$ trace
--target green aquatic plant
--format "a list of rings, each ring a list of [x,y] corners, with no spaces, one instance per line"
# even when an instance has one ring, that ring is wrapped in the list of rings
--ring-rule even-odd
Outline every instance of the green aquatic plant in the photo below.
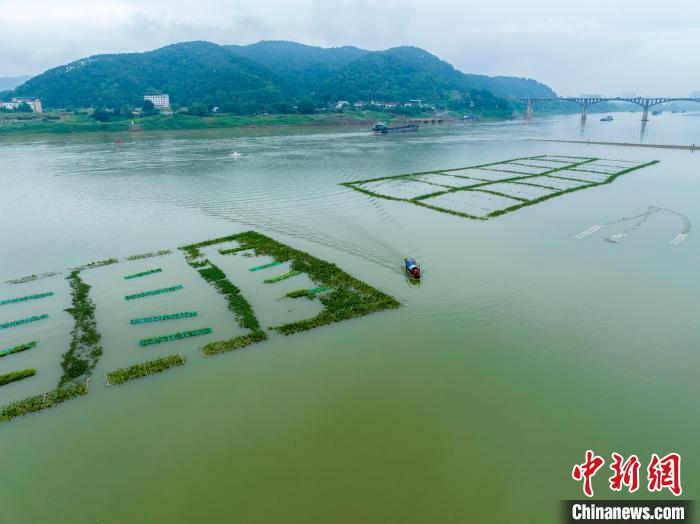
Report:
[[[178,332],[171,334],[143,339],[139,341],[139,346],[146,346],[175,340],[179,340],[196,336],[208,334],[212,333],[212,328],[200,328],[188,331]]]
[[[263,282],[269,284],[271,283],[275,283],[292,277],[302,274],[299,272],[293,270],[278,276],[263,280],[265,281]]]
[[[43,315],[38,315],[14,321],[4,323],[0,325],[0,329],[11,328],[9,327],[14,327],[41,320],[49,318],[49,314],[41,314]]]
[[[82,381],[73,383],[43,394],[35,395],[19,401],[12,402],[0,408],[0,422],[6,422],[16,417],[30,413],[53,407],[73,398],[87,394],[89,385],[89,379]]]
[[[149,270],[129,275],[122,277],[127,280],[147,276],[161,272],[162,272],[162,268],[157,268]]]
[[[165,293],[172,292],[183,289],[184,285],[176,285],[174,286],[148,291],[125,296],[124,299],[128,301],[140,298],[157,295]]]
[[[329,290],[330,288],[322,286],[317,288],[309,289],[302,289],[290,292],[286,294],[286,297],[292,298],[311,297],[316,294],[325,291]]]
[[[95,318],[95,305],[89,295],[91,287],[80,278],[79,271],[73,270],[67,278],[71,289],[72,306],[66,310],[74,319],[74,326],[72,332],[72,338],[69,349],[63,356],[61,365],[63,373],[59,383],[59,387],[81,380],[90,376],[97,362],[102,354],[101,336],[97,329]]]
[[[35,369],[23,369],[25,370],[16,371],[1,375],[0,376],[0,386],[8,384],[12,382],[19,381],[33,376],[37,373]]]
[[[12,347],[7,348],[0,351],[0,358],[16,353],[22,352],[33,348],[37,346],[37,341],[32,341],[27,343]]]
[[[164,256],[172,253],[172,250],[164,250],[134,255],[126,257],[126,261],[132,261],[150,258],[160,256]]]
[[[186,361],[185,357],[180,354],[175,354],[131,366],[127,368],[121,368],[106,374],[107,385],[120,385],[128,381],[144,377],[153,374],[162,372],[172,367],[184,365]]]
[[[98,268],[101,267],[118,263],[120,261],[116,258],[111,258],[105,260],[93,262],[72,268],[71,267],[71,271],[77,271],[79,272],[88,269]]]
[[[188,312],[184,312],[152,316],[148,317],[143,317],[130,320],[129,324],[134,325],[145,323],[148,323],[186,318],[192,318],[198,315],[196,311],[192,311]]]
[[[47,292],[25,296],[1,300],[0,305],[5,305],[22,302],[49,297],[55,294],[52,292]]]
[[[264,331],[259,330],[251,332],[250,334],[240,336],[225,340],[208,343],[202,349],[202,353],[207,356],[239,349],[255,343],[263,341],[267,339],[267,335]]]

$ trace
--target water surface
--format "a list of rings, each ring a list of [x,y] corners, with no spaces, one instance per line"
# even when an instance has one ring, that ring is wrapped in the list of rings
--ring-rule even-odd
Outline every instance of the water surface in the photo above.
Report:
[[[111,135],[0,138],[1,281],[103,259],[174,247],[252,228],[331,262],[402,301],[402,308],[270,341],[230,354],[203,360],[196,350],[206,339],[192,339],[153,349],[155,354],[187,352],[187,366],[118,388],[105,388],[102,372],[139,360],[138,338],[160,333],[161,327],[130,332],[127,319],[173,304],[170,297],[124,307],[123,295],[152,287],[141,279],[125,283],[121,276],[158,266],[165,270],[151,279],[154,288],[184,282],[178,310],[198,309],[221,336],[237,334],[222,299],[188,268],[179,254],[84,272],[91,285],[106,349],[86,398],[0,426],[1,521],[6,522],[443,522],[558,522],[558,500],[582,496],[569,471],[587,450],[641,455],[677,450],[684,458],[683,486],[690,495],[700,476],[697,442],[699,258],[696,230],[679,246],[668,245],[683,225],[676,215],[659,213],[616,245],[602,239],[629,226],[622,222],[578,241],[572,237],[592,226],[639,214],[652,205],[672,209],[698,225],[699,154],[682,151],[535,142],[526,138],[639,141],[641,114],[619,113],[611,124],[591,117],[582,131],[576,115],[512,122],[426,126],[413,135],[374,136],[361,129],[182,132],[125,136],[119,146]],[[368,196],[338,185],[342,182],[546,154],[587,156],[661,163],[624,176],[612,184],[567,195],[483,223]],[[55,297],[0,311],[2,322],[46,310],[52,319],[0,333],[0,348],[33,336],[47,342],[38,350],[0,359],[0,372],[42,365],[36,378],[0,388],[0,402],[52,387],[60,373],[58,356],[69,341],[68,289],[63,275],[26,284],[0,287],[2,298],[52,290]],[[272,294],[257,293],[239,257],[216,260],[247,291],[264,323],[314,314],[315,310],[288,312]],[[700,143],[700,116],[664,114],[651,119],[643,140],[649,143]],[[424,283],[410,286],[399,269],[406,254],[423,260]],[[611,497],[602,474],[594,486],[603,498]]]

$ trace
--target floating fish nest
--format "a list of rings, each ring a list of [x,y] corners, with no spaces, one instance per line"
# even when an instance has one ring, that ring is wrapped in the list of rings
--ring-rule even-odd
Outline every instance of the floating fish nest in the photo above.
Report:
[[[125,276],[123,278],[127,280],[131,279],[138,278],[162,272],[162,268],[157,268],[153,269],[137,273]]]
[[[139,341],[139,346],[146,346],[170,341],[183,339],[212,333],[213,332],[212,328],[200,328],[198,329],[182,332],[178,332],[171,334],[143,339]]]
[[[29,317],[22,319],[4,323],[0,325],[0,329],[2,329],[19,326],[33,322],[39,321],[50,317],[48,314],[38,315]]]
[[[12,347],[0,350],[0,358],[8,355],[25,351],[33,348],[37,346],[37,341],[32,341],[27,343]]]
[[[195,311],[191,311],[189,312],[185,312],[169,314],[146,317],[137,318],[130,320],[129,324],[133,325],[163,321],[186,318],[190,318],[197,317],[198,313]]]
[[[7,299],[0,301],[0,305],[4,305],[21,302],[53,296],[55,294],[52,292],[47,292],[43,293],[36,294],[15,298]]]
[[[185,286],[181,285],[178,285],[165,288],[148,291],[125,296],[125,300],[131,300],[151,296],[157,295],[165,293],[172,292],[182,289]]]

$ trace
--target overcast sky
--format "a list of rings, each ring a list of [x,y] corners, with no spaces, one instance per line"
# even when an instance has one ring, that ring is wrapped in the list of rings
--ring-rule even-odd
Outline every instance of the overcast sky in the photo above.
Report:
[[[179,41],[206,40],[223,44],[247,44],[263,39],[290,40],[321,46],[353,45],[368,49],[383,49],[399,45],[417,45],[443,58],[465,73],[526,76],[546,83],[561,95],[588,93],[615,95],[633,91],[640,95],[687,96],[690,91],[700,90],[700,0],[666,0],[662,3],[639,0],[589,0],[581,3],[568,0],[491,0],[476,2],[465,0],[293,0],[31,0],[0,0],[0,77],[34,74],[91,54],[148,50]]]

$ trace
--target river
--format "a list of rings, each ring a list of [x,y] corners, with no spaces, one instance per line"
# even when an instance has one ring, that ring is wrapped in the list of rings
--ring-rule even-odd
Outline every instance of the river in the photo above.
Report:
[[[204,359],[196,351],[202,340],[181,340],[153,353],[187,352],[187,366],[119,387],[105,387],[103,373],[147,350],[136,346],[116,296],[123,290],[106,267],[84,273],[93,290],[105,349],[86,397],[0,425],[0,523],[230,522],[295,523],[558,522],[560,500],[582,498],[581,486],[571,479],[571,470],[589,448],[602,455],[637,453],[645,466],[650,453],[679,452],[683,458],[683,479],[688,494],[700,480],[698,393],[700,280],[697,275],[700,246],[695,228],[680,245],[669,244],[684,226],[678,215],[660,211],[639,227],[615,220],[644,213],[652,205],[684,215],[691,224],[700,224],[700,159],[699,152],[532,141],[536,138],[628,142],[640,141],[640,113],[616,113],[612,123],[591,114],[583,130],[576,114],[516,121],[425,126],[417,133],[377,136],[358,128],[225,130],[129,135],[99,135],[0,137],[1,281],[33,273],[61,271],[61,275],[21,285],[0,284],[0,298],[56,290],[51,299],[0,311],[2,322],[45,308],[52,318],[32,325],[0,331],[0,349],[32,336],[47,341],[34,351],[0,359],[0,373],[37,365],[37,377],[0,388],[0,404],[52,388],[60,375],[60,356],[70,340],[66,268],[92,261],[162,249],[251,229],[335,263],[354,276],[399,299],[402,307],[287,337],[279,336],[244,350]],[[368,196],[338,184],[375,177],[466,166],[534,155],[568,155],[660,163],[624,175],[611,184],[568,194],[484,222]],[[230,317],[220,297],[190,275],[179,252],[138,266],[164,268],[163,285],[186,281],[192,306],[209,313],[216,331],[227,334]],[[664,114],[651,117],[643,138],[645,143],[700,144],[700,114]],[[405,255],[418,256],[425,276],[420,286],[409,284],[400,268]],[[287,313],[276,301],[259,301],[272,322]],[[603,472],[595,478],[596,496],[614,498]],[[630,229],[620,243],[605,242],[604,236]],[[604,229],[577,241],[574,236],[600,223]],[[634,497],[651,498],[643,488]]]

